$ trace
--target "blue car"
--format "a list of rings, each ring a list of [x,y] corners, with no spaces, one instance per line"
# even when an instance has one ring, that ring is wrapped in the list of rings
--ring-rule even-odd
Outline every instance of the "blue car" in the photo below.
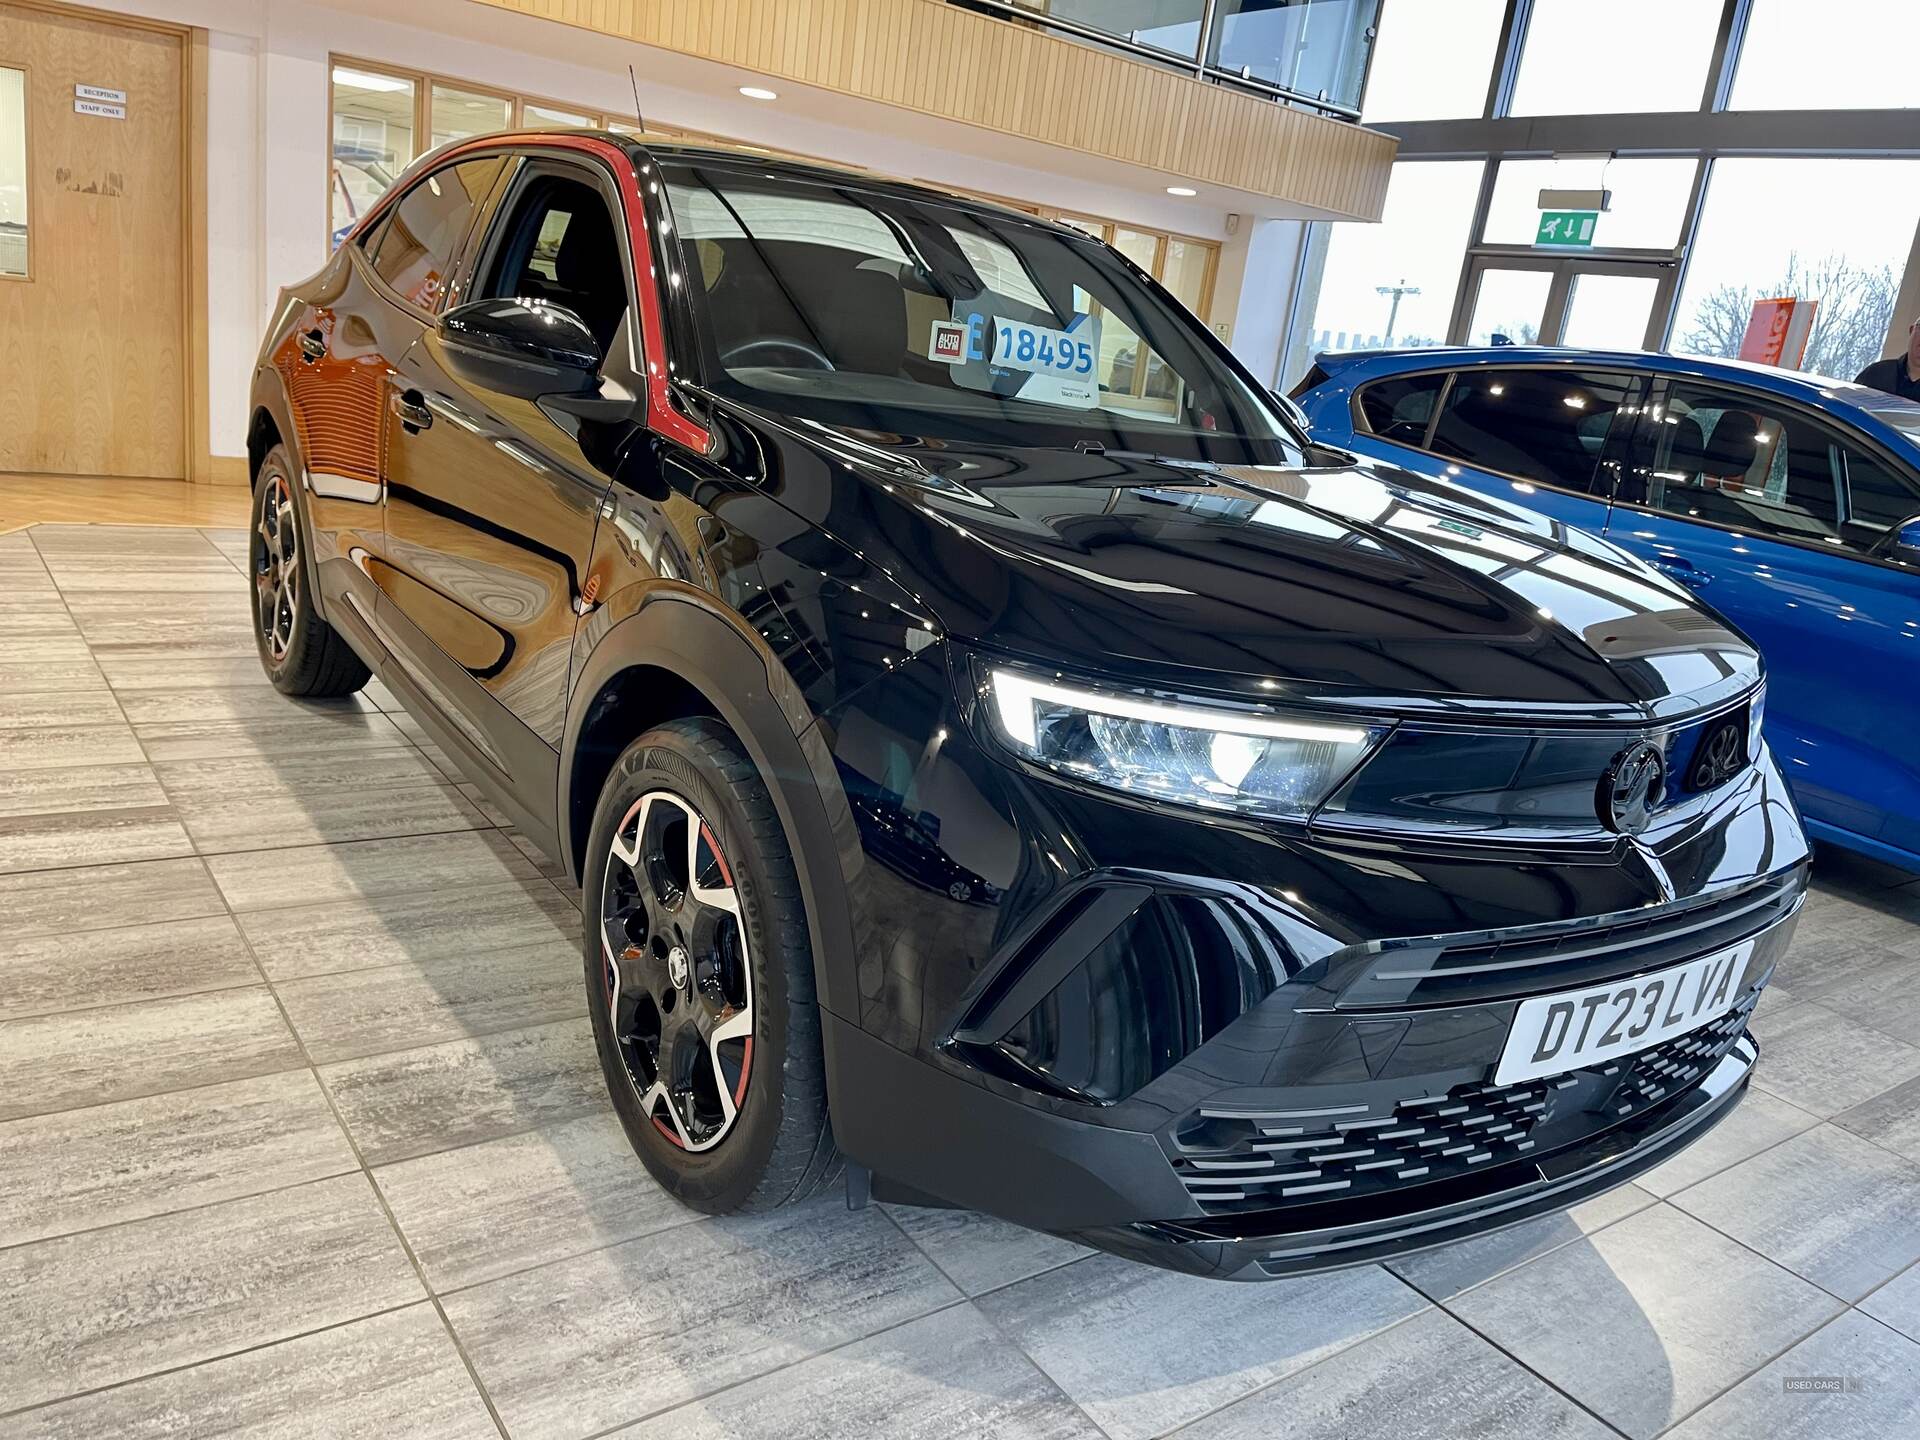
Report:
[[[1767,734],[1816,838],[1920,871],[1920,455],[1920,405],[1853,385],[1738,362],[1669,355],[1502,347],[1323,355],[1293,394],[1317,440],[1457,483],[1598,534],[1690,588],[1759,643],[1768,665]]]

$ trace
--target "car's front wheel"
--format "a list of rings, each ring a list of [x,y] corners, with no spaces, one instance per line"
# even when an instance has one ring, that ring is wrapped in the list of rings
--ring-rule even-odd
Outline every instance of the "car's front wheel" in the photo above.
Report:
[[[731,731],[714,719],[673,721],[641,735],[617,760],[599,799],[584,867],[585,965],[597,1048],[614,1104],[636,1152],[662,1186],[692,1207],[712,1213],[768,1209],[811,1195],[839,1169],[829,1117],[810,944],[794,863],[767,789]]]
[[[343,637],[314,612],[307,549],[293,490],[292,466],[284,447],[276,445],[265,456],[255,485],[249,553],[255,638],[263,667],[274,686],[287,695],[314,698],[344,697],[361,690],[372,674]]]

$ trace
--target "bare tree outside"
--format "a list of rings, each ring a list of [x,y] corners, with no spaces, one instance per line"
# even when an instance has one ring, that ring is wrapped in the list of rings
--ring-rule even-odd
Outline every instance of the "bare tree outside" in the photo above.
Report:
[[[1835,254],[1807,264],[1796,251],[1790,255],[1786,275],[1773,285],[1760,287],[1722,285],[1703,296],[1687,331],[1675,348],[1687,353],[1728,358],[1737,357],[1756,300],[1791,296],[1819,301],[1801,368],[1815,374],[1848,380],[1881,356],[1898,293],[1898,277],[1891,265],[1863,266]]]

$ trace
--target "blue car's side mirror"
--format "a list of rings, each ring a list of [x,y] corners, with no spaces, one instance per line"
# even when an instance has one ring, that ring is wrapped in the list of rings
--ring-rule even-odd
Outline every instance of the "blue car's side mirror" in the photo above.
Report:
[[[1908,518],[1891,527],[1870,553],[1879,558],[1920,567],[1920,514]]]

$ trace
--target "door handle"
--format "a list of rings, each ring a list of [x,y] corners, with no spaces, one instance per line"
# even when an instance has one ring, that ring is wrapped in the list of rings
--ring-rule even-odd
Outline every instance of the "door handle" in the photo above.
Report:
[[[1682,557],[1667,555],[1656,555],[1650,562],[1659,570],[1691,588],[1699,588],[1709,583],[1713,578],[1711,574]]]
[[[310,365],[322,360],[326,353],[325,337],[321,331],[314,329],[299,335],[298,344],[303,356],[304,362]]]
[[[390,393],[390,409],[410,433],[417,433],[430,427],[433,421],[432,411],[427,405],[421,392],[415,390],[397,391]]]

